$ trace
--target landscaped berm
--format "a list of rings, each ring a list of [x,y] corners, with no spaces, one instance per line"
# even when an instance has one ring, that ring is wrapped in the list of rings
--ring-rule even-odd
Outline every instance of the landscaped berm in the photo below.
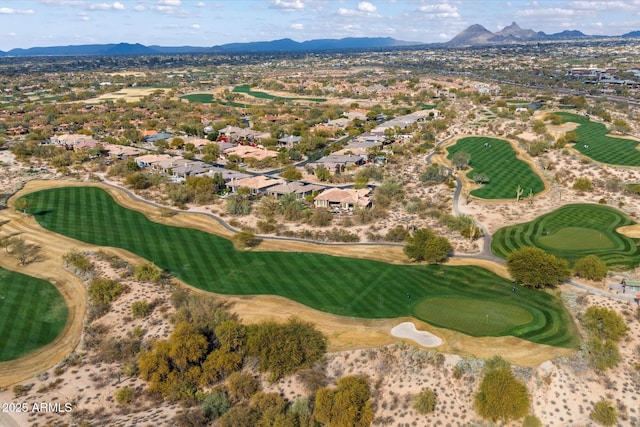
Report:
[[[508,141],[494,138],[482,137],[467,137],[459,140],[452,146],[447,148],[449,160],[453,157],[455,153],[462,151],[469,154],[471,171],[466,174],[473,182],[474,176],[483,175],[489,180],[479,188],[472,191],[470,195],[485,199],[516,199],[518,186],[522,189],[522,197],[528,196],[530,192],[535,195],[544,190],[545,186],[542,180],[527,163],[517,158],[516,153]]]
[[[49,282],[5,269],[0,268],[0,335],[2,339],[0,346],[0,362],[13,360],[26,355],[54,341],[60,334],[64,328],[68,317],[68,308],[61,293]]]
[[[492,250],[495,255],[505,258],[513,251],[526,246],[535,246],[567,260],[571,265],[579,259],[588,255],[598,255],[609,267],[616,266],[632,268],[640,264],[640,239],[631,238],[615,231],[620,227],[636,224],[620,211],[607,206],[592,204],[571,204],[541,216],[530,222],[504,227],[495,233],[492,240]]]
[[[401,266],[374,261],[308,253],[237,251],[229,240],[199,230],[169,226],[151,221],[139,212],[127,209],[117,204],[106,191],[94,187],[66,187],[35,192],[27,195],[33,216],[44,228],[91,244],[120,247],[151,261],[192,286],[215,293],[242,295],[280,295],[319,310],[339,315],[362,318],[393,318],[411,316],[473,336],[514,336],[534,342],[564,347],[575,347],[578,343],[575,326],[559,299],[548,293],[523,288],[517,293],[512,292],[512,283],[482,268],[469,266],[453,267],[438,265]],[[452,308],[448,310],[441,309],[444,301]],[[472,300],[473,310],[466,310]]]

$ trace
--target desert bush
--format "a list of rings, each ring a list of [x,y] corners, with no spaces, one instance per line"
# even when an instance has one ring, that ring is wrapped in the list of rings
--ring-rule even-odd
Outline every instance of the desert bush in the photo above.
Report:
[[[154,283],[159,283],[162,278],[162,270],[152,263],[148,262],[137,265],[134,272],[134,276],[136,280],[141,281],[146,281]]]
[[[81,272],[85,273],[89,271],[93,270],[93,266],[89,258],[81,253],[77,249],[73,248],[67,253],[63,255],[63,259],[66,264],[71,266]]]
[[[605,278],[608,271],[607,265],[596,255],[589,255],[578,260],[574,265],[574,275],[591,280],[601,280]]]
[[[136,301],[131,304],[131,311],[134,317],[141,318],[147,317],[151,312],[151,305],[145,300],[139,300],[141,301]]]
[[[131,403],[133,399],[133,391],[129,386],[125,386],[125,387],[118,388],[115,392],[115,398],[116,402],[120,405],[127,405]]]
[[[436,396],[433,390],[428,388],[424,388],[420,393],[416,394],[413,398],[413,407],[418,413],[423,414],[427,414],[432,412],[435,410],[436,400]]]
[[[577,191],[591,191],[592,189],[592,183],[590,179],[585,177],[586,178],[576,178],[573,185],[573,189]]]
[[[589,416],[591,420],[595,421],[595,422],[604,426],[612,426],[617,424],[617,410],[609,400],[602,399],[595,403],[594,407]]]

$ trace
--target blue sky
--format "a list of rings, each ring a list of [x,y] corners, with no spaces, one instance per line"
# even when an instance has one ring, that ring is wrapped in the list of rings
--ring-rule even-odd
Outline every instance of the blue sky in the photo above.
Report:
[[[298,41],[322,38],[365,37],[393,37],[401,40],[425,42],[447,41],[468,26],[478,23],[495,32],[515,20],[522,28],[551,33],[569,29],[578,29],[588,34],[617,35],[640,29],[640,0],[617,0],[595,1],[571,0],[296,0],[120,0],[116,1],[62,0],[0,0],[0,50],[38,46],[123,42],[170,46],[188,45],[209,46],[233,42],[264,41],[288,37]]]

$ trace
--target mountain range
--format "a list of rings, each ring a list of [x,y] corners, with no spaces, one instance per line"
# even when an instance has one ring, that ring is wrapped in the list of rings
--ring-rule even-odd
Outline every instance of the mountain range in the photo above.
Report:
[[[0,51],[0,56],[67,56],[90,55],[146,55],[169,54],[217,54],[299,52],[357,49],[361,50],[393,48],[413,46],[434,47],[457,47],[487,45],[498,45],[542,41],[553,41],[606,38],[611,36],[589,36],[577,30],[567,30],[552,34],[521,28],[514,21],[512,24],[495,33],[478,24],[472,25],[447,42],[430,44],[398,40],[390,37],[373,37],[330,39],[319,39],[297,42],[288,38],[270,41],[225,44],[208,47],[184,46],[146,46],[138,43],[98,44],[42,47],[34,47],[26,49],[16,48],[6,52]],[[640,31],[634,31],[616,37],[628,38],[640,36]]]

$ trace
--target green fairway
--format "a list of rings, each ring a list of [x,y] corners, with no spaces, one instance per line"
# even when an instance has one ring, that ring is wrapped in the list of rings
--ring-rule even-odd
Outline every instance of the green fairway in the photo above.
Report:
[[[534,195],[544,190],[544,184],[542,180],[531,168],[528,164],[518,159],[512,146],[505,140],[483,137],[467,137],[457,141],[455,145],[447,148],[449,160],[457,151],[463,151],[471,155],[470,167],[474,169],[467,174],[471,180],[475,174],[484,174],[489,178],[489,182],[481,187],[471,192],[473,196],[486,199],[515,199],[518,185],[523,189],[522,197],[528,196],[530,189]]]
[[[68,308],[60,292],[49,282],[19,273],[0,268],[0,336],[2,340],[0,347],[0,362],[16,359],[42,347],[54,341],[64,328],[68,317]]]
[[[620,234],[615,231],[618,227],[635,224],[627,216],[611,207],[592,204],[576,204],[564,206],[529,222],[502,228],[494,234],[492,242],[492,252],[505,259],[510,252],[526,246],[535,246],[568,260],[570,264],[587,255],[598,255],[608,266],[621,266],[627,268],[632,268],[640,264],[640,239],[633,239]]]
[[[579,124],[575,132],[578,138],[578,142],[573,146],[576,150],[596,161],[609,164],[627,166],[640,166],[640,151],[638,147],[639,142],[634,140],[621,138],[615,138],[608,136],[609,131],[604,124],[591,122],[589,119],[583,116],[564,112],[558,112],[557,114],[562,118],[563,122],[571,122]]]
[[[265,92],[257,91],[252,91],[250,85],[247,84],[234,87],[233,92],[239,93],[243,93],[256,98],[260,99],[273,100],[277,99],[287,101],[303,100],[307,101],[318,102],[326,102],[326,98],[315,98],[293,97],[281,97],[269,94]]]
[[[512,300],[508,302],[500,302],[484,299],[449,298],[439,297],[425,299],[415,306],[413,311],[415,316],[437,326],[453,330],[464,331],[469,334],[478,336],[509,335],[511,330],[516,330],[534,322],[533,314],[527,309],[528,303],[523,299],[522,294],[512,293]]]
[[[261,294],[280,295],[325,312],[361,318],[393,318],[413,315],[413,306],[426,298],[438,297],[491,300],[497,303],[512,304],[511,282],[479,267],[451,267],[440,265],[401,266],[372,261],[308,253],[236,251],[229,240],[194,229],[168,226],[150,221],[143,214],[117,205],[109,194],[98,188],[69,187],[36,192],[26,196],[36,219],[43,227],[88,243],[124,248],[149,260],[197,288],[218,293],[242,295]],[[578,342],[574,324],[559,299],[547,293],[524,289],[520,297],[527,303],[519,306],[531,313],[533,321],[525,324],[518,323],[506,331],[494,335],[511,334],[534,342],[574,348]],[[460,332],[478,336],[483,334],[460,326]],[[458,314],[453,310],[449,316],[456,318]]]

